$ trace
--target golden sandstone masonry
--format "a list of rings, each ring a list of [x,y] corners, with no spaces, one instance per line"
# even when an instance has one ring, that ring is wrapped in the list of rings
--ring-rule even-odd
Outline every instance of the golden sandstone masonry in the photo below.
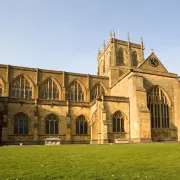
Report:
[[[106,143],[137,142],[147,142],[161,140],[180,140],[180,135],[179,131],[180,125],[180,112],[178,109],[180,106],[180,88],[178,74],[169,73],[155,54],[153,53],[146,59],[144,59],[144,49],[142,39],[140,44],[136,44],[129,41],[123,41],[115,38],[114,32],[111,32],[108,44],[104,43],[104,47],[102,51],[98,50],[98,71],[97,75],[84,74],[20,67],[5,65],[0,65],[0,144],[43,144],[45,138],[60,138],[62,143],[91,143],[102,144]]]

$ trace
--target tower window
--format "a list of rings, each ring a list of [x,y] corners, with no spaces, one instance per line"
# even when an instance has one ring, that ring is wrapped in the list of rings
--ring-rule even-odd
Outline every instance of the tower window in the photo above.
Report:
[[[124,49],[120,48],[117,53],[117,59],[116,63],[117,67],[119,65],[124,65],[124,57],[123,50]]]
[[[137,67],[138,65],[137,54],[135,50],[134,53],[133,51],[131,58],[132,56],[132,66],[133,66]]]

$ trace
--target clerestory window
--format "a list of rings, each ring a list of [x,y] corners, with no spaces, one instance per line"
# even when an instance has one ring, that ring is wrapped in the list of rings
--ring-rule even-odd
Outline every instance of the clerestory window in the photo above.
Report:
[[[45,80],[42,84],[40,88],[40,95],[41,99],[56,100],[60,99],[59,98],[59,91],[58,87],[56,83],[52,78],[49,78]]]
[[[70,86],[68,89],[67,94],[67,99],[71,101],[79,101],[83,102],[84,100],[84,92],[80,84],[81,83],[79,83],[76,81],[74,81]]]
[[[11,95],[12,97],[21,98],[32,98],[32,87],[30,83],[27,78],[22,75],[23,76],[21,76],[16,79],[15,80],[12,84],[11,87]]]

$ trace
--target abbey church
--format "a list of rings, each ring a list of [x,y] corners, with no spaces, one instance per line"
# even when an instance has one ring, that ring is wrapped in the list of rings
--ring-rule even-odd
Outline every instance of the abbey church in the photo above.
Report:
[[[146,60],[144,57],[144,48],[142,40],[139,44],[130,42],[130,39],[123,41],[115,38],[114,32],[111,32],[108,44],[104,44],[103,49],[98,51],[98,64],[97,75],[82,74],[70,72],[48,70],[7,65],[0,65],[0,144],[44,144],[45,138],[60,138],[62,144],[74,143],[98,144],[129,142],[142,143],[156,141],[180,141],[180,84],[178,74],[170,73],[165,67],[153,51]]]

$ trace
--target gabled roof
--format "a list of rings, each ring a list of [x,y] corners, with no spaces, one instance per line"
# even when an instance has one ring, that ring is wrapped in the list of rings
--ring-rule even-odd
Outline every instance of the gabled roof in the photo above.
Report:
[[[153,51],[150,56],[137,67],[139,69],[141,69],[153,71],[164,72],[168,73],[167,69],[166,69],[159,59],[155,54]],[[150,60],[153,58],[154,58],[158,61],[158,65],[155,67],[150,64]]]

